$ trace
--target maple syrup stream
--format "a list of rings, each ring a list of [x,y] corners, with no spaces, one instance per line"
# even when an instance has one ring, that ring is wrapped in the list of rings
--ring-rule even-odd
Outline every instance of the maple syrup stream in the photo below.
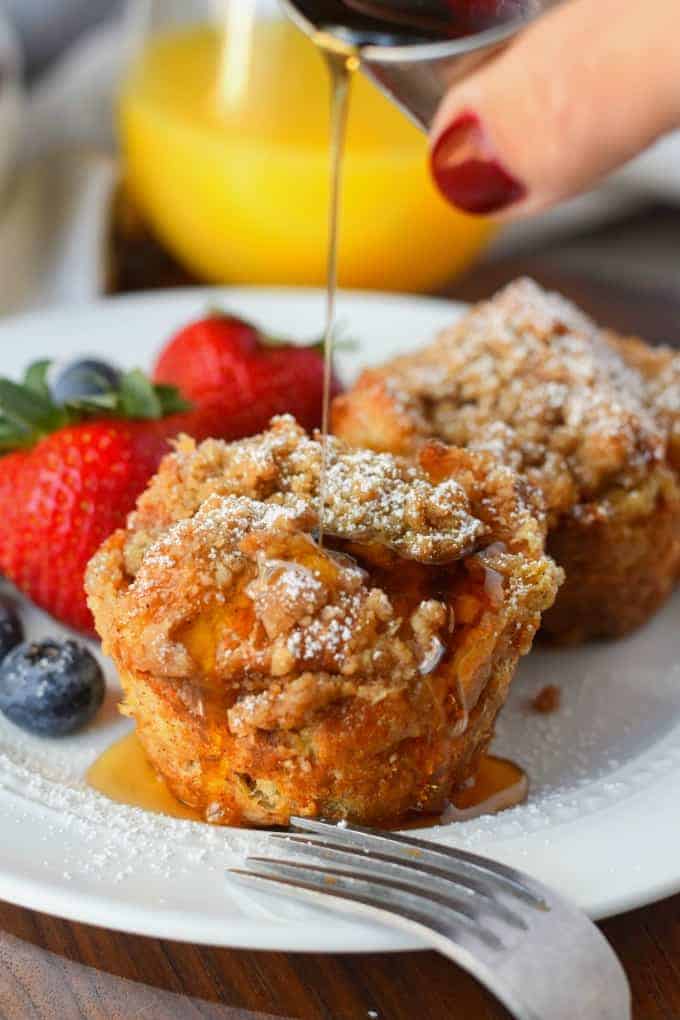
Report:
[[[350,47],[346,47],[323,33],[319,33],[316,44],[322,49],[331,79],[330,193],[329,210],[326,309],[324,340],[324,365],[322,427],[322,457],[319,498],[319,544],[323,548],[324,536],[324,523],[327,494],[326,478],[327,470],[327,452],[330,411],[330,398],[333,362],[333,338],[335,323],[338,274],[340,224],[343,168],[352,75],[359,67],[359,55]]]

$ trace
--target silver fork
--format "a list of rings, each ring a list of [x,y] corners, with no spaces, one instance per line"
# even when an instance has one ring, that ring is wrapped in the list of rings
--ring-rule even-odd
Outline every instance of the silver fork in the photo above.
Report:
[[[343,827],[301,818],[291,819],[292,833],[271,833],[268,838],[274,857],[248,856],[245,867],[230,870],[239,880],[296,896],[418,935],[426,943],[471,973],[494,994],[518,1020],[629,1020],[631,1013],[629,986],[622,968],[608,942],[588,917],[547,887],[515,869],[477,855],[403,835],[347,825]]]

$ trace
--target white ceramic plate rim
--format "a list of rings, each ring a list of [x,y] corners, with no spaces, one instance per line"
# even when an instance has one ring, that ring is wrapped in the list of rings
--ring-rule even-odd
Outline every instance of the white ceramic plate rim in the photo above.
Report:
[[[680,825],[676,822],[680,790],[680,727],[672,726],[668,733],[612,773],[609,784],[585,781],[550,822],[513,834],[513,811],[502,816],[486,851],[555,884],[596,918],[613,915],[680,890]],[[320,918],[319,913],[269,924],[264,914],[234,920],[166,902],[154,909],[128,901],[114,883],[77,883],[54,874],[39,875],[31,858],[33,842],[60,839],[39,808],[14,815],[17,792],[4,785],[0,774],[0,811],[25,834],[28,851],[25,868],[7,864],[0,844],[0,898],[74,920],[146,935],[246,948],[309,951],[359,951],[398,950],[417,947],[418,943],[378,926],[356,923],[332,914]],[[177,327],[215,302],[254,315],[266,325],[271,310],[288,312],[287,330],[300,321],[299,336],[313,335],[323,310],[323,293],[315,289],[257,288],[197,288],[106,300],[70,309],[55,309],[4,321],[0,326],[0,358],[5,342],[18,346],[24,361],[34,354],[31,344],[46,343],[55,335],[79,337],[74,349],[87,350],[87,332],[102,329],[115,335],[114,322],[161,321]],[[414,346],[460,311],[460,306],[448,301],[385,294],[344,292],[339,309],[348,309],[360,334],[362,316],[380,316],[397,334],[417,322],[408,346]],[[678,596],[654,622],[646,641],[667,638],[679,605]],[[166,336],[161,333],[140,348],[140,360],[147,363],[149,350]],[[190,832],[192,824],[172,821],[167,832]],[[452,843],[458,842],[456,829],[436,834]],[[622,655],[637,645],[620,646]],[[402,336],[395,349],[404,348],[406,341]]]

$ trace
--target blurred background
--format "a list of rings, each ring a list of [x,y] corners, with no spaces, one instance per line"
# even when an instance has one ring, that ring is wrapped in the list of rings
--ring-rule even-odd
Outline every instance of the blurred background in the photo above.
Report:
[[[123,6],[122,0],[6,0],[5,7],[9,18],[15,27],[23,47],[26,71],[30,76],[39,73],[79,36],[95,25],[119,14]]]
[[[0,0],[0,314],[54,302],[86,300],[100,294],[200,282],[321,284],[324,278],[328,168],[328,89],[325,69],[313,47],[283,20],[272,0]],[[349,132],[341,250],[341,283],[349,287],[442,293],[473,299],[523,271],[568,292],[614,324],[650,332],[649,307],[655,308],[650,330],[661,339],[678,327],[680,199],[680,142],[668,138],[595,191],[546,216],[500,233],[489,220],[467,217],[446,206],[428,179],[425,138],[362,78],[355,89]]]

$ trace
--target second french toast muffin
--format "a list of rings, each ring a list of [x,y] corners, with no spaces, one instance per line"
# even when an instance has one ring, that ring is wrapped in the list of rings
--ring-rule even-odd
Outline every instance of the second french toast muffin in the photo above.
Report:
[[[520,655],[528,652],[542,612],[553,603],[562,574],[544,551],[544,531],[528,508],[516,476],[487,455],[426,443],[413,461],[351,448],[329,439],[324,546],[318,542],[321,445],[287,417],[275,419],[268,433],[235,443],[182,441],[165,461],[124,529],[114,533],[91,562],[87,578],[88,597],[104,647],[119,669],[125,693],[124,711],[133,717],[146,753],[176,795],[214,824],[285,825],[293,814],[372,823],[400,818],[408,811],[440,811],[453,791],[469,778],[488,744]]]
[[[351,444],[402,455],[412,454],[431,436],[471,450],[488,450],[519,473],[535,490],[549,529],[547,550],[567,573],[555,605],[544,617],[543,631],[561,642],[622,635],[646,621],[669,594],[680,571],[680,356],[667,348],[653,349],[638,340],[625,340],[600,329],[564,298],[544,292],[530,280],[520,280],[478,305],[430,345],[363,373],[354,388],[334,401],[333,431]]]

